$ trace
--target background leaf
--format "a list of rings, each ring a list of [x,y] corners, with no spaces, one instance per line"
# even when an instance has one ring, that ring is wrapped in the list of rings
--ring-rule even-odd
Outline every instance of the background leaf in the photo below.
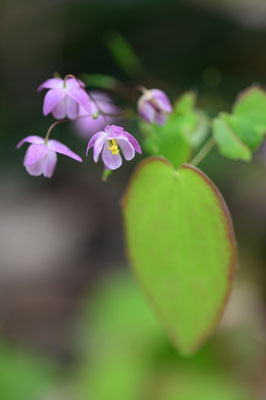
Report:
[[[164,331],[152,308],[131,274],[124,270],[111,275],[107,274],[94,291],[87,296],[83,303],[81,316],[80,333],[77,338],[77,342],[81,348],[82,361],[76,371],[74,383],[77,392],[76,399],[119,400],[186,400],[190,399],[205,400],[248,400],[252,398],[250,394],[249,380],[243,378],[243,365],[248,367],[246,373],[249,377],[254,365],[250,367],[254,358],[259,366],[257,354],[261,354],[262,345],[255,342],[251,332],[246,336],[241,328],[233,334],[224,332],[217,336],[190,358],[180,356],[170,344],[165,336]],[[241,355],[237,362],[237,369],[233,366],[231,360],[239,351],[239,345],[244,348],[244,358],[241,350]]]
[[[32,353],[30,355],[29,353],[9,346],[1,340],[0,345],[0,399],[21,400],[36,400],[54,385],[58,376],[58,370],[53,363],[43,358]]]
[[[186,92],[174,105],[173,111],[169,116],[167,122],[162,126],[155,123],[151,125],[143,121],[141,123],[141,129],[146,138],[144,144],[146,150],[149,154],[154,155],[163,156],[168,160],[176,167],[178,167],[189,160],[192,153],[200,146],[207,136],[209,129],[209,122],[206,115],[195,108],[196,97],[193,92]]]
[[[140,281],[161,318],[173,341],[183,354],[192,354],[214,329],[223,309],[231,287],[231,282],[236,263],[236,251],[234,235],[229,214],[223,199],[214,185],[203,173],[191,166],[185,165],[176,171],[164,159],[152,158],[142,163],[131,180],[123,201],[123,209],[128,251],[132,265]]]
[[[85,82],[87,86],[104,89],[112,89],[120,85],[120,82],[115,78],[111,76],[102,74],[83,74],[81,78],[83,82]]]
[[[257,86],[253,86],[247,89],[240,95],[235,104],[233,108],[233,114],[248,119],[253,126],[258,129],[258,130],[263,136],[266,132],[266,92]]]
[[[264,138],[264,134],[266,133],[266,93],[258,87],[251,87],[242,93],[234,105],[232,114],[222,113],[213,121],[213,132],[221,154],[232,159],[238,159],[246,161],[250,161],[252,157],[252,153],[260,146]]]
[[[82,325],[80,331],[79,343],[83,343],[87,352],[82,351],[82,361],[77,374],[77,387],[81,399],[97,399],[101,400],[108,399],[123,400],[140,399],[139,394],[145,380],[152,370],[152,366],[154,362],[154,354],[159,343],[165,343],[162,328],[133,279],[129,275],[123,274],[119,276],[109,276],[94,295],[93,301],[83,312]]]
[[[191,366],[186,368],[170,368],[161,375],[154,379],[153,385],[153,389],[144,400],[195,400],[251,400],[250,393],[247,393],[246,389],[238,382],[225,376],[225,374],[218,374],[212,370],[206,371],[200,371]]]
[[[220,153],[225,156],[232,159],[240,159],[246,161],[250,161],[252,157],[252,152],[240,139],[222,116],[218,117],[220,118],[215,118],[212,123],[213,129],[214,137],[219,148]]]

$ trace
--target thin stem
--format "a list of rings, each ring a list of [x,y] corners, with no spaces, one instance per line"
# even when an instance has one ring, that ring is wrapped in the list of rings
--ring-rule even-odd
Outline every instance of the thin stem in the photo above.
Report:
[[[189,163],[195,166],[199,164],[205,157],[210,151],[214,146],[216,144],[213,138],[212,136],[205,144],[197,154]]]
[[[66,118],[65,119],[59,120],[54,122],[49,128],[46,134],[45,138],[45,142],[47,142],[50,136],[50,134],[54,127],[58,124],[71,121],[70,119]],[[103,115],[115,118],[121,117],[124,115],[122,114],[105,114]],[[85,118],[91,117],[94,115],[92,114],[88,114],[86,115],[77,117],[75,120],[77,120]],[[102,114],[102,112],[100,109],[100,113]]]
[[[66,85],[66,81],[68,78],[72,78],[73,79],[77,82],[79,86],[81,86],[80,82],[75,76],[71,74],[67,74],[64,78],[64,88]]]
[[[48,140],[51,132],[54,127],[58,124],[63,123],[69,121],[69,119],[64,119],[56,121],[49,127],[49,128],[46,134],[45,138],[45,142],[46,144]]]
[[[102,115],[104,119],[107,124],[108,126],[109,124],[109,122],[106,116],[108,115],[104,113],[100,107],[98,103],[89,91],[88,92],[88,93],[90,97],[95,104],[98,109],[98,110]]]
[[[141,85],[139,85],[138,84],[137,89],[143,93],[144,94],[146,94],[150,91],[148,89]]]
[[[102,109],[100,107],[98,103],[92,94],[88,91],[88,95],[89,95],[91,99],[95,104],[98,109],[98,110],[102,115],[107,125],[109,124],[107,117],[108,114],[104,113]],[[67,74],[64,78],[64,85],[66,85],[66,81],[68,78],[72,78],[73,79],[77,82],[79,86],[81,86],[80,82],[75,76],[71,74]]]
[[[109,176],[110,176],[112,172],[113,171],[109,169],[109,170],[104,169],[102,176],[102,182],[106,182]]]

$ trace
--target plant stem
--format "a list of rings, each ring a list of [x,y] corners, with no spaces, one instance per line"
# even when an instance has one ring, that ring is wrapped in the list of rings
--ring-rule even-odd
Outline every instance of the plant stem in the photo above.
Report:
[[[47,142],[49,138],[51,132],[54,127],[58,124],[63,123],[69,121],[68,119],[64,119],[56,121],[49,127],[49,128],[46,134],[45,138],[45,142]]]
[[[91,99],[94,103],[98,109],[98,110],[102,115],[107,125],[109,125],[109,122],[107,118],[107,114],[103,112],[103,111],[100,107],[98,103],[92,94],[88,91],[88,95],[89,95]]]
[[[190,164],[196,166],[201,162],[214,146],[216,144],[213,137],[211,137],[205,144],[192,160],[191,159]]]
[[[108,170],[104,169],[102,176],[102,182],[106,182],[108,178],[112,172],[112,170]]]
[[[49,128],[46,134],[45,138],[45,142],[47,142],[50,136],[50,134],[54,127],[58,124],[71,121],[70,119],[66,118],[65,119],[59,120],[54,122]],[[111,114],[107,113],[103,114],[103,113],[100,109],[100,114],[102,114],[102,115],[115,118],[115,117],[118,118],[123,116],[123,114]],[[84,118],[92,117],[94,115],[92,114],[87,114],[89,115],[80,116],[75,119],[76,120],[78,120]]]

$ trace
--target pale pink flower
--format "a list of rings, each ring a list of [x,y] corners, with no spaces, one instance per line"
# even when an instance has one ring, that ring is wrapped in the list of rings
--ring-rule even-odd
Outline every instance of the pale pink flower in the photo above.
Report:
[[[60,142],[56,140],[48,140],[47,143],[43,137],[31,135],[23,139],[17,144],[17,148],[19,148],[25,143],[31,143],[27,150],[24,159],[24,165],[27,171],[31,175],[36,176],[43,175],[48,178],[52,177],[56,166],[57,160],[57,153],[65,155],[72,158],[77,161],[82,162],[82,159],[78,155],[73,152],[66,146]]]

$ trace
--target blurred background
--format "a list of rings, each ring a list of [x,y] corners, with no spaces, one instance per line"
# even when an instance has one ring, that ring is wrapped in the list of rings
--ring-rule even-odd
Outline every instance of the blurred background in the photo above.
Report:
[[[87,159],[81,165],[61,156],[52,180],[28,176],[22,165],[24,150],[15,151],[16,142],[30,134],[44,135],[54,118],[42,116],[43,93],[37,95],[36,88],[56,71],[62,75],[107,74],[132,87],[138,83],[151,87],[159,87],[167,92],[172,100],[191,89],[198,93],[198,105],[214,117],[219,111],[229,111],[238,92],[254,83],[266,84],[266,0],[163,0],[2,0],[0,7],[1,48],[0,79],[0,174],[1,178],[0,213],[0,398],[6,400],[113,400],[225,400],[266,399],[266,148],[261,147],[252,163],[233,162],[220,156],[214,149],[199,167],[214,181],[225,197],[232,215],[239,247],[239,265],[234,292],[223,320],[216,333],[196,355],[187,359],[178,355],[132,277],[125,255],[120,210],[120,200],[138,157],[113,174],[105,184],[101,182],[102,167]],[[84,158],[88,138],[78,135],[72,124],[55,127],[53,135]],[[132,48],[133,53],[127,54],[127,45]]]

